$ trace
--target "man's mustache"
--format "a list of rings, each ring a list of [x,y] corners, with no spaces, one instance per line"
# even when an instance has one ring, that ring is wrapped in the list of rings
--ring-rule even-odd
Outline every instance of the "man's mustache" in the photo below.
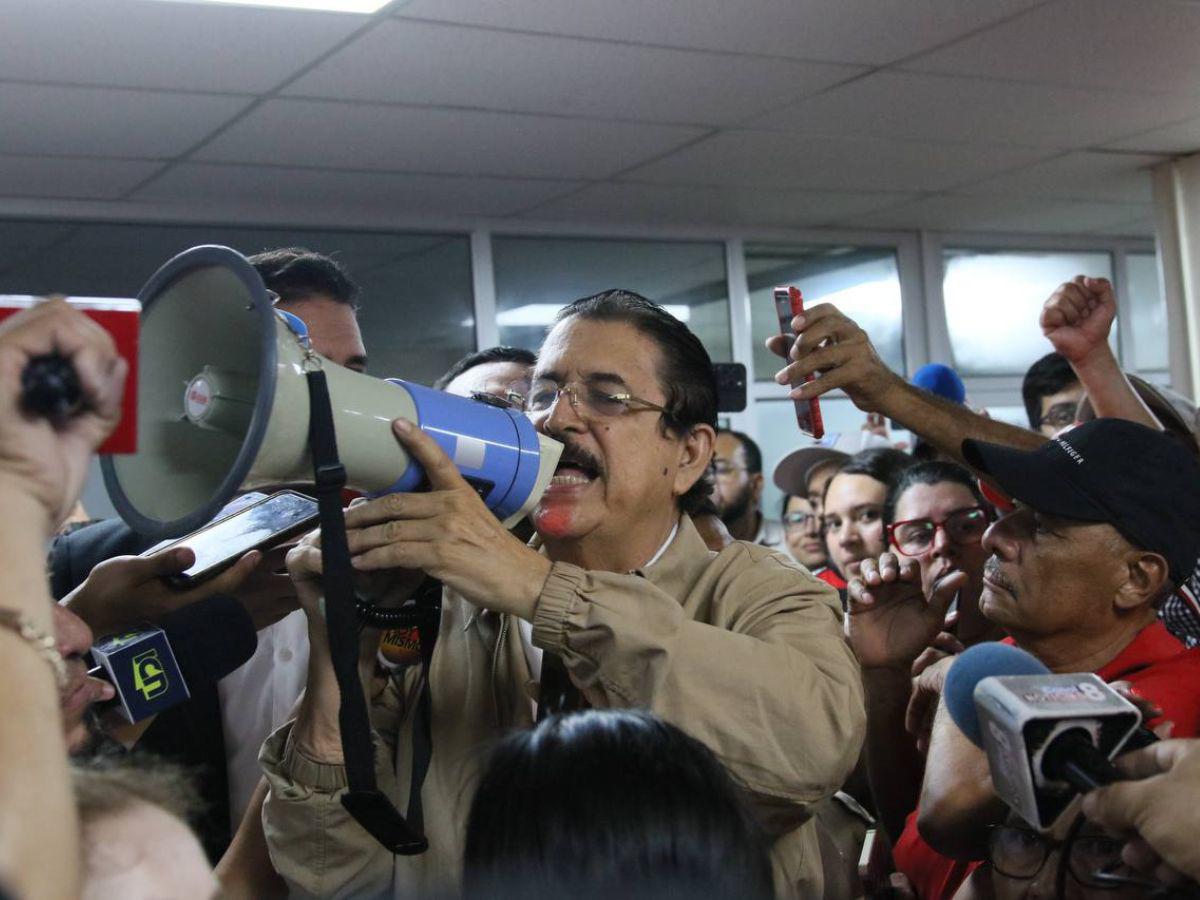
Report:
[[[1015,589],[1011,583],[1002,573],[1000,564],[993,556],[985,562],[984,569],[984,577],[989,581],[1007,591],[1015,594]]]
[[[573,465],[589,470],[597,475],[604,475],[602,463],[593,455],[583,448],[571,442],[563,440],[560,436],[559,440],[565,445],[558,466]]]

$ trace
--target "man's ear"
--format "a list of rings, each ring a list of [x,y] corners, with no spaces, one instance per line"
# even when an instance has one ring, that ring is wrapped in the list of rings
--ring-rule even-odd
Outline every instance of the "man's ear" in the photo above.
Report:
[[[1131,610],[1157,601],[1163,597],[1169,585],[1169,568],[1166,561],[1161,555],[1144,551],[1131,551],[1127,556],[1125,562],[1125,571],[1126,577],[1117,594],[1116,603],[1120,610]]]
[[[764,487],[764,477],[762,473],[756,473],[750,477],[750,481],[752,488],[754,500],[756,507],[761,498]]]
[[[714,451],[716,434],[714,429],[706,424],[699,424],[692,427],[688,434],[681,439],[679,450],[679,463],[674,482],[674,492],[676,496],[682,496],[703,476],[711,461]]]

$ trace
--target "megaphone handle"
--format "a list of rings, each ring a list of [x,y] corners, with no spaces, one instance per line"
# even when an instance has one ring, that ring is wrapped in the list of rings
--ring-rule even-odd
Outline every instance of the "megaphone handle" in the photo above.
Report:
[[[56,424],[64,422],[80,411],[83,405],[83,392],[76,370],[69,360],[56,352],[32,358],[26,365],[22,373],[21,406],[27,414],[46,417]]]

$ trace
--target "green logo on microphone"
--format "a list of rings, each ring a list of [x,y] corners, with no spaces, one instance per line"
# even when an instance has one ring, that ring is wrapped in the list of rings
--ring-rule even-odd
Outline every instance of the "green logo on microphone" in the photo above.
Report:
[[[132,661],[134,682],[135,689],[139,691],[147,702],[166,692],[168,685],[168,681],[159,658],[157,649],[151,649],[135,656]]]

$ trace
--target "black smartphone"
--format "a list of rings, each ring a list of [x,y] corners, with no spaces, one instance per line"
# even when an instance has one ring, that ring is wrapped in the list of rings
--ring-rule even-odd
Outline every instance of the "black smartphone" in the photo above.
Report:
[[[713,367],[717,383],[717,400],[718,412],[741,412],[745,410],[747,402],[746,366],[741,363],[714,363]]]
[[[318,503],[315,499],[291,490],[283,490],[216,520],[188,535],[168,544],[152,549],[155,554],[184,545],[195,552],[195,562],[191,567],[167,579],[175,587],[191,587],[215,576],[251,550],[268,548],[304,533],[319,517]]]

